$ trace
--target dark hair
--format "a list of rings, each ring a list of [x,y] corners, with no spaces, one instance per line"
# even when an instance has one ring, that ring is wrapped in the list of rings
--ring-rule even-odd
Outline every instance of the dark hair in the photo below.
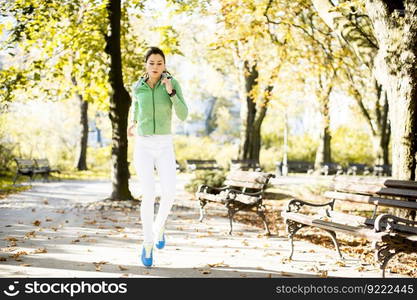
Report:
[[[145,62],[147,62],[147,61],[152,54],[158,54],[162,56],[165,64],[165,56],[163,52],[160,48],[156,47],[150,47],[148,51],[146,52],[145,57]]]

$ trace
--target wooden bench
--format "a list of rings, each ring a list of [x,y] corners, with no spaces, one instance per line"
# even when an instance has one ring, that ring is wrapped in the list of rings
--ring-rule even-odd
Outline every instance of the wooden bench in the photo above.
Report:
[[[367,175],[371,174],[371,167],[365,164],[353,163],[349,163],[347,168],[346,175],[354,175],[352,176],[361,175]]]
[[[374,165],[373,168],[373,175],[376,176],[391,176],[392,172],[392,166],[390,165],[378,164],[380,165]]]
[[[28,159],[15,158],[15,163],[16,161],[17,167],[16,174],[13,180],[13,184],[14,186],[19,176],[28,176],[32,182],[36,175],[40,175],[43,176],[44,180],[48,180],[50,173],[55,172],[60,172],[59,170],[51,168],[47,159],[36,159],[32,160]]]
[[[336,163],[323,163],[320,168],[319,170],[319,174],[327,176],[328,175],[342,175],[344,172],[343,167],[340,165]]]
[[[223,187],[217,188],[206,185],[200,185],[196,193],[196,197],[200,202],[200,223],[204,217],[204,209],[207,203],[221,203],[227,208],[230,225],[230,230],[229,234],[232,234],[233,228],[232,224],[234,215],[240,211],[254,211],[262,220],[267,234],[269,235],[270,231],[265,216],[265,207],[263,204],[263,193],[267,186],[270,178],[274,176],[273,174],[260,172],[242,171],[231,171],[227,176]]]
[[[233,170],[239,170],[246,171],[253,170],[251,171],[261,172],[262,170],[260,165],[258,161],[254,160],[244,160],[232,159],[231,161],[231,165],[230,169]]]
[[[405,219],[394,213],[380,212],[381,207],[389,210],[402,209],[416,212],[417,208],[417,181],[386,180],[383,185],[369,184],[358,182],[335,182],[333,191],[328,191],[323,195],[331,201],[321,204],[315,204],[296,199],[289,201],[286,210],[281,213],[285,220],[287,232],[291,243],[291,249],[290,260],[292,257],[294,249],[293,237],[302,228],[310,226],[319,228],[329,233],[340,257],[343,258],[337,241],[336,232],[362,237],[371,242],[375,250],[376,257],[382,271],[382,276],[385,277],[385,269],[390,259],[397,254],[402,252],[408,254],[417,252],[417,222]],[[349,214],[341,211],[334,206],[348,203],[361,204],[373,208],[372,216]],[[319,208],[325,209],[321,211],[310,212]]]
[[[288,173],[310,173],[312,172],[314,168],[314,164],[309,162],[301,161],[287,161],[287,169]],[[276,165],[276,174],[280,177],[283,173],[283,166],[284,166],[283,162],[277,162]]]
[[[187,169],[188,171],[203,170],[220,170],[222,169],[218,164],[216,160],[186,160],[187,164]]]
[[[34,159],[35,165],[35,173],[40,174],[42,175],[45,181],[48,181],[51,174],[52,173],[61,173],[59,169],[53,168],[51,167],[48,159],[46,158],[42,158],[44,159]]]

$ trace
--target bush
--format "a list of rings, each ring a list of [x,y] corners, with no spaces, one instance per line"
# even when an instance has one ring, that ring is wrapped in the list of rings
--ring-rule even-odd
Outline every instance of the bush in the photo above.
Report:
[[[196,193],[197,189],[201,184],[205,184],[214,187],[219,187],[223,186],[223,184],[226,178],[226,172],[224,171],[204,170],[200,171],[195,171],[195,176],[185,187],[186,190],[191,193]]]

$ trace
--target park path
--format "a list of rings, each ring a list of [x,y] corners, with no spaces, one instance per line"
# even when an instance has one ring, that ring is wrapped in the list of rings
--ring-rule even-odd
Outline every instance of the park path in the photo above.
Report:
[[[289,253],[289,242],[285,236],[264,237],[260,229],[239,223],[234,224],[234,235],[228,236],[229,225],[228,219],[216,213],[209,214],[203,223],[198,222],[198,203],[192,200],[184,190],[184,185],[191,177],[187,174],[180,174],[177,187],[177,198],[167,224],[167,248],[155,252],[155,265],[152,269],[144,268],[139,261],[139,253],[141,238],[139,211],[135,209],[105,209],[99,210],[95,203],[107,197],[111,190],[111,180],[69,180],[45,183],[35,182],[32,189],[0,199],[0,277],[7,277],[266,277],[379,277],[380,273],[377,267],[362,263],[352,258],[341,262],[337,260],[334,251],[303,241],[296,241],[296,252],[291,262],[286,259]],[[140,196],[137,182],[133,179],[130,186],[134,197]]]

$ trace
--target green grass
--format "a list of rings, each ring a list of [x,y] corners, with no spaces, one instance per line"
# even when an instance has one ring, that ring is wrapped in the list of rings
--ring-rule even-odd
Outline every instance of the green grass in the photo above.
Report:
[[[55,175],[51,178],[58,178],[64,180],[72,180],[93,179],[110,179],[111,174],[110,171],[98,170],[88,170],[84,171],[72,170],[67,170],[65,171],[61,171],[61,173],[60,174],[56,173],[53,174]]]
[[[31,187],[30,185],[22,186],[16,185],[18,186],[13,186],[13,182],[14,174],[10,172],[2,172],[4,173],[0,173],[0,199],[5,197],[11,194],[21,192],[30,189]],[[17,183],[18,185],[19,181],[19,179]]]

